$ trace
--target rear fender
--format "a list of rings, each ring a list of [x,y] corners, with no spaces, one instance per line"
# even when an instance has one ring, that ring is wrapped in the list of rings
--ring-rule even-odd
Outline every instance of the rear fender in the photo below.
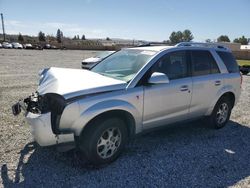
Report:
[[[214,98],[214,99],[211,104],[209,108],[205,114],[205,116],[207,116],[211,115],[212,112],[217,102],[221,97],[223,95],[226,93],[231,92],[231,93],[235,93],[234,88],[232,86],[228,85],[227,85],[223,87],[219,90]]]

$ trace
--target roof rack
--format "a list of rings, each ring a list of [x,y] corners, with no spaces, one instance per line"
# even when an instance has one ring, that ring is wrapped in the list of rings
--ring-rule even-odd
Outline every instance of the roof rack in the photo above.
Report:
[[[177,44],[176,43],[175,47],[190,47],[188,46],[193,47],[202,47],[213,48],[217,48],[221,49],[230,50],[230,49],[222,45],[221,45],[214,43],[209,43],[193,42],[182,42]]]
[[[144,43],[137,46],[140,47],[154,46],[164,46],[169,45],[167,43],[159,42],[146,42],[148,43]]]

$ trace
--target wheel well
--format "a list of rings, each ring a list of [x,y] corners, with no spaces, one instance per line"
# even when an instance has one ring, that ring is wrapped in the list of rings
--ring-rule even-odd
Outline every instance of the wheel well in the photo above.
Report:
[[[107,111],[100,114],[95,117],[89,121],[85,127],[83,129],[81,133],[81,134],[88,129],[93,122],[97,120],[112,117],[116,117],[120,118],[125,122],[127,130],[128,130],[129,137],[133,137],[135,134],[135,120],[131,113],[128,112],[123,110],[110,110],[112,111]]]
[[[225,93],[221,96],[219,100],[225,97],[226,98],[231,102],[232,106],[233,107],[234,107],[235,101],[235,96],[232,92],[228,92],[226,93]]]

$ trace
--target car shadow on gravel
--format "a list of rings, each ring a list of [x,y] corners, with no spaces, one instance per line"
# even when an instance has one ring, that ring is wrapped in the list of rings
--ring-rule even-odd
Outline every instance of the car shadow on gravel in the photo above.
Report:
[[[225,128],[217,130],[212,129],[204,125],[200,121],[187,124],[169,127],[143,135],[131,141],[119,159],[113,163],[101,168],[95,168],[79,157],[77,151],[73,150],[65,153],[56,152],[54,147],[46,148],[42,148],[33,143],[27,144],[20,152],[20,156],[15,173],[14,180],[9,177],[9,170],[6,163],[1,168],[1,176],[4,187],[46,187],[50,186],[57,187],[81,186],[100,187],[115,186],[124,187],[128,186],[139,187],[143,186],[150,187],[154,186],[159,187],[226,187],[231,186],[244,179],[250,176],[250,129],[243,125],[230,121]]]

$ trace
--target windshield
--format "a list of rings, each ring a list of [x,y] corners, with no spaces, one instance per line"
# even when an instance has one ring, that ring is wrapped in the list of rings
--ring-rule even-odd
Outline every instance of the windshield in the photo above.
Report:
[[[117,52],[108,57],[95,66],[92,70],[94,72],[110,77],[128,82],[129,81],[133,78],[136,74],[149,60],[156,52],[154,51],[143,50],[133,49],[126,49]]]
[[[105,51],[100,53],[99,53],[94,57],[99,58],[101,58],[102,59],[110,55],[116,51]]]

